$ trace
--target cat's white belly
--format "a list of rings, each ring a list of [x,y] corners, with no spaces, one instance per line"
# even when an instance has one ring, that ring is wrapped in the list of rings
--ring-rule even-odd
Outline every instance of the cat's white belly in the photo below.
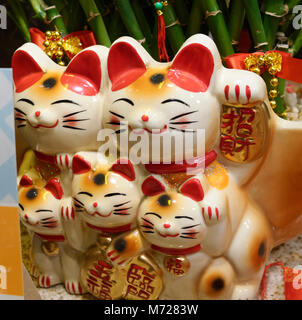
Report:
[[[187,273],[183,276],[176,276],[167,271],[164,265],[164,261],[167,255],[153,251],[152,255],[156,262],[163,271],[164,283],[163,290],[159,297],[160,300],[194,300],[198,299],[197,290],[198,284],[201,276],[206,267],[208,266],[212,259],[206,254],[200,251],[186,256],[190,263],[190,267]]]

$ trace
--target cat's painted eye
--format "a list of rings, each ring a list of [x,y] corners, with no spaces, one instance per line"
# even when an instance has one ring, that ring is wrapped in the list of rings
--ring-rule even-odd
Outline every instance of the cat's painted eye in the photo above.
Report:
[[[103,185],[105,182],[105,175],[103,174],[98,174],[93,177],[93,182],[97,185]]]
[[[38,190],[35,188],[30,189],[26,194],[26,197],[31,200],[35,199],[38,195]]]
[[[164,194],[165,195],[161,195],[158,199],[157,201],[159,205],[164,206],[170,206],[172,202],[170,197],[168,195]]]

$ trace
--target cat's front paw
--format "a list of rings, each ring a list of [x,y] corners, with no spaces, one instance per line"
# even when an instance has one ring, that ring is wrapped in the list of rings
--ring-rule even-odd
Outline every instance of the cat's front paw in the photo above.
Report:
[[[80,295],[85,293],[88,291],[84,290],[84,289],[79,281],[73,280],[66,280],[65,283],[65,288],[68,293],[71,294],[77,295],[78,294]]]
[[[61,207],[61,215],[62,219],[66,220],[67,221],[74,220],[75,218],[74,212],[74,208],[70,199],[66,199],[65,202],[63,199],[63,203]]]
[[[39,274],[40,274],[39,269],[36,265],[32,264],[29,270],[30,275],[35,278],[38,278]]]
[[[111,261],[113,265],[123,265],[127,263],[130,259],[132,257],[127,257],[127,255],[125,253],[127,244],[125,240],[121,238],[119,239],[118,239],[111,245],[107,251],[107,259]]]
[[[67,153],[56,154],[56,163],[61,170],[63,170],[70,169],[72,166],[72,162],[73,156]]]
[[[40,274],[38,277],[38,283],[40,287],[44,288],[48,288],[57,284],[61,283],[60,279],[56,275],[46,274]]]
[[[202,213],[205,223],[210,226],[216,224],[222,220],[221,210],[217,207],[213,206],[203,206],[202,209]]]

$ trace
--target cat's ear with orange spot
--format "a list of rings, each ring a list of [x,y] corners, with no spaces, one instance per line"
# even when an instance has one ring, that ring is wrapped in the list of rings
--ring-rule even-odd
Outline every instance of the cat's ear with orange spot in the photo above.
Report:
[[[75,155],[73,158],[72,163],[72,169],[74,174],[83,174],[91,170],[91,163],[83,158],[83,157],[79,155]]]
[[[112,171],[119,174],[125,178],[130,181],[134,181],[136,177],[135,171],[133,166],[130,160],[126,159],[119,159],[112,165],[111,170]]]
[[[149,196],[154,196],[164,192],[165,190],[165,186],[157,179],[153,176],[149,176],[149,177],[145,179],[142,185],[142,191],[144,195]]]
[[[69,63],[66,69],[61,78],[61,82],[67,89],[72,91],[78,94],[88,96],[93,96],[97,94],[100,90],[102,85],[103,79],[102,75],[104,72],[104,66],[101,66],[104,64],[107,57],[108,49],[102,46],[93,46],[81,51],[75,56]]]
[[[19,93],[25,90],[30,87],[35,83],[42,78],[47,63],[50,59],[38,46],[32,43],[26,43],[13,54],[11,66],[12,64],[13,78],[16,92]]]
[[[63,190],[61,185],[58,179],[57,178],[53,178],[46,184],[45,189],[52,193],[55,198],[59,200],[62,199],[63,195]]]
[[[20,180],[19,185],[19,186],[24,187],[28,187],[33,185],[33,181],[32,180],[29,176],[25,175],[24,174]]]
[[[111,90],[114,91],[120,90],[126,87],[132,83],[145,73],[147,69],[144,60],[140,55],[144,55],[143,48],[136,42],[137,41],[127,37],[123,37],[121,40],[117,40],[111,47],[109,52],[107,65],[108,69],[108,73],[112,86]]]
[[[186,41],[173,60],[168,74],[168,78],[179,87],[190,92],[203,92],[207,91],[215,68],[221,65],[219,54],[215,45],[211,39],[203,35],[199,34],[191,37]]]
[[[184,195],[198,202],[203,200],[204,196],[204,193],[200,180],[196,178],[193,178],[188,180],[180,187],[179,191]]]

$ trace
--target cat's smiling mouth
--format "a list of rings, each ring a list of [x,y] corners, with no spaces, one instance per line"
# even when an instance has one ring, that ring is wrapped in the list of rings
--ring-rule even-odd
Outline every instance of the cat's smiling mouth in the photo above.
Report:
[[[167,129],[167,125],[165,125],[164,128],[160,129],[153,129],[151,130],[145,127],[143,128],[137,128],[133,129],[130,125],[129,128],[134,134],[143,134],[145,130],[146,131],[152,134],[159,134],[164,133]]]
[[[37,129],[41,127],[46,128],[50,128],[48,129],[54,128],[58,125],[59,121],[58,119],[55,123],[55,124],[48,126],[40,124],[36,125],[38,126],[33,126],[30,122],[29,120],[28,122],[30,125],[32,127],[36,129]]]
[[[110,216],[113,212],[113,210],[111,211],[107,214],[101,214],[100,212],[96,211],[92,212],[94,213],[89,213],[85,210],[88,214],[94,217],[96,215],[101,216],[99,217],[103,217],[105,218]]]
[[[166,238],[167,237],[175,237],[179,236],[179,233],[175,234],[170,235],[172,234],[161,234],[159,231],[158,234],[162,237]]]

